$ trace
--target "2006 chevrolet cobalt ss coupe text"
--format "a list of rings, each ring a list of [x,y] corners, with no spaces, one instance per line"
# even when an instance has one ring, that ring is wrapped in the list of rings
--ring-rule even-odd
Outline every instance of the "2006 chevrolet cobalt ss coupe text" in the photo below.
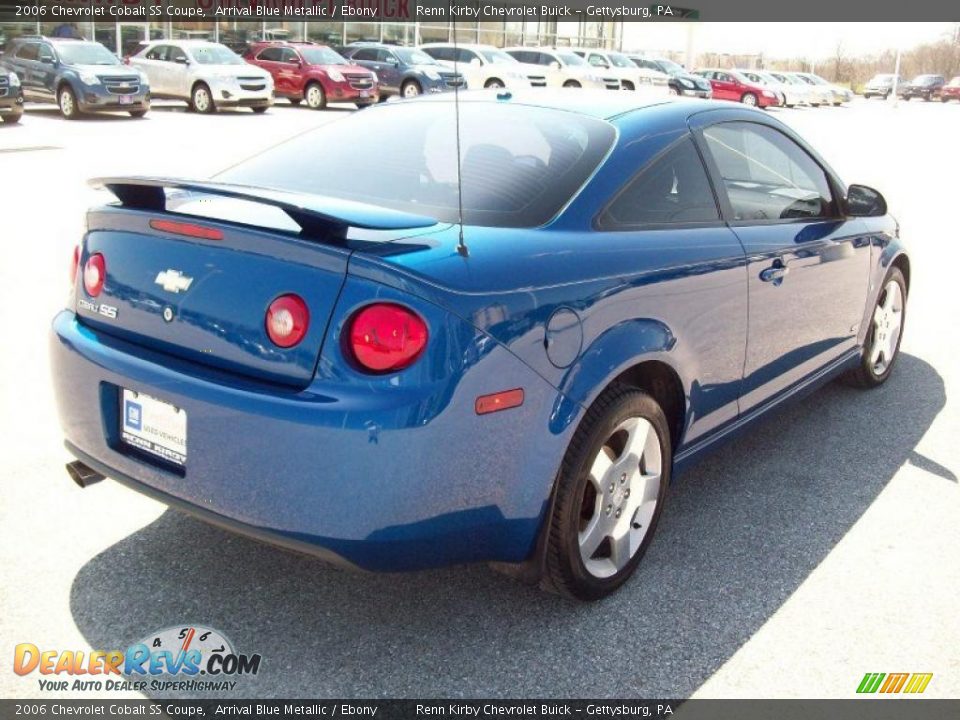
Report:
[[[513,95],[503,91],[459,100],[459,174],[456,103],[449,95],[387,105],[312,130],[206,181],[133,177],[99,179],[119,201],[91,211],[74,263],[72,300],[54,320],[51,347],[54,382],[74,479],[84,486],[105,476],[236,531],[373,570],[405,570],[472,561],[496,561],[571,597],[596,600],[628,579],[653,537],[672,474],[780,403],[840,374],[863,388],[882,384],[894,367],[904,322],[910,266],[882,195],[864,186],[846,187],[819,156],[787,127],[758,110],[686,101],[648,103],[605,93]]]

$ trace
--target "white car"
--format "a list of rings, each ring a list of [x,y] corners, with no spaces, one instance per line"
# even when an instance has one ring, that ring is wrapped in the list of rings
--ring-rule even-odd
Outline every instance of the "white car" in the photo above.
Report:
[[[484,88],[506,88],[513,89],[530,88],[531,84],[519,63],[512,56],[493,46],[476,44],[456,45],[449,43],[430,43],[419,46],[421,50],[448,67],[455,68],[466,78],[468,87],[475,89]]]
[[[608,81],[615,78],[621,89],[634,91],[639,90],[653,91],[665,95],[669,94],[669,76],[665,73],[650,69],[638,67],[628,56],[620,52],[597,49],[575,49],[574,52],[582,57]]]
[[[819,105],[819,100],[814,96],[808,83],[797,77],[792,76],[791,74],[778,71],[767,71],[767,74],[780,83],[783,88],[788,88],[790,92],[789,97],[791,102],[785,103],[788,105],[795,100],[795,105],[799,105],[814,106],[815,103]]]
[[[822,105],[831,105],[833,102],[833,94],[827,86],[820,85],[805,77],[803,73],[789,72],[783,74],[806,85],[809,93],[809,104],[814,107],[818,107]]]
[[[809,94],[804,87],[798,84],[791,84],[778,79],[772,74],[764,71],[756,70],[736,70],[742,75],[752,82],[771,90],[780,96],[782,105],[786,107],[793,107],[807,103]]]
[[[511,47],[503,50],[516,59],[523,68],[533,87],[606,89],[603,77],[590,67],[584,59],[570,50],[532,47]]]
[[[811,84],[816,87],[827,90],[830,94],[829,103],[835,106],[839,106],[846,102],[852,101],[853,97],[853,93],[846,88],[836,85],[813,73],[799,72],[795,75],[797,75]]]
[[[158,40],[149,43],[129,60],[130,65],[142,70],[149,78],[152,98],[184,99],[197,113],[211,113],[223,107],[249,107],[256,113],[264,113],[273,103],[274,84],[271,76],[267,71],[247,63],[238,55],[224,45],[203,40]]]

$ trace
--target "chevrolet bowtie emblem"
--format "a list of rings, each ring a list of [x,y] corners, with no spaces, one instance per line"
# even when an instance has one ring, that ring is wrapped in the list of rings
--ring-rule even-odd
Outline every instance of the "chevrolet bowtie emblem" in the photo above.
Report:
[[[178,293],[181,291],[187,291],[193,282],[193,278],[183,275],[179,270],[168,269],[159,273],[155,280],[155,284],[160,285],[166,292]]]

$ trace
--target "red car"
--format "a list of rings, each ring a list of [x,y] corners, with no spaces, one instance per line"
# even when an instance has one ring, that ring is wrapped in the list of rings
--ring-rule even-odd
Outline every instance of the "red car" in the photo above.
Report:
[[[710,81],[713,93],[713,99],[729,100],[761,108],[781,105],[781,98],[771,89],[751,81],[737,71],[716,69],[701,69],[694,72]]]
[[[375,103],[379,100],[379,84],[376,74],[364,67],[352,63],[327,46],[304,42],[259,42],[251,45],[243,56],[247,62],[270,72],[274,80],[275,96],[288,98],[295,105],[305,100],[311,109],[322,109],[330,102],[351,102],[362,108]]]
[[[945,103],[951,100],[956,100],[960,101],[960,76],[952,78],[948,84],[942,87],[941,92],[941,102]]]

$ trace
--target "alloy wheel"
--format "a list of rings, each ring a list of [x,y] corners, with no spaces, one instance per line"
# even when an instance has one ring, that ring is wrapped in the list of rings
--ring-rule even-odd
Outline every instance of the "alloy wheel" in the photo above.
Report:
[[[875,375],[879,376],[884,374],[891,363],[897,351],[902,327],[904,303],[901,288],[897,282],[890,280],[884,289],[883,294],[875,310],[873,317],[873,335],[870,348],[869,361]]]
[[[208,90],[204,87],[199,87],[194,91],[193,102],[195,110],[200,113],[205,113],[210,110],[211,98]]]
[[[404,85],[402,93],[404,98],[413,98],[418,96],[421,94],[419,86],[413,82],[409,82]]]
[[[580,528],[578,539],[581,559],[587,572],[598,578],[611,577],[624,568],[638,551],[650,529],[657,507],[663,469],[661,441],[656,428],[644,417],[632,417],[622,422],[606,440],[593,461],[581,503]]]

